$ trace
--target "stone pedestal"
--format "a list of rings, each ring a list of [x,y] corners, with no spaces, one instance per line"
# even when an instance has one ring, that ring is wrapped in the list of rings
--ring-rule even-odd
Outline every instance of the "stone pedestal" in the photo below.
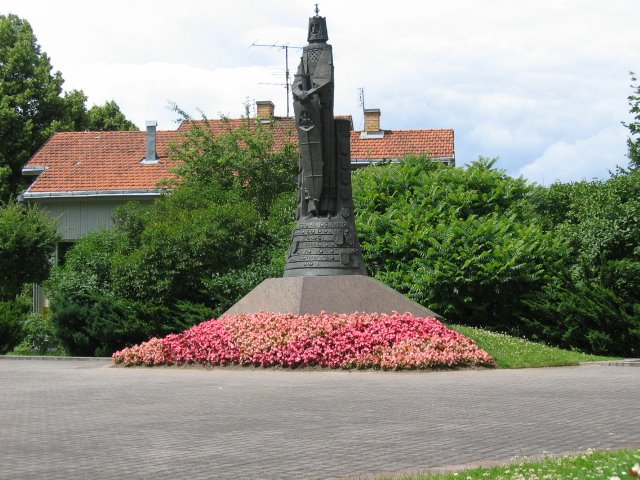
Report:
[[[370,313],[403,313],[407,312],[420,317],[435,317],[442,320],[442,317],[371,277],[356,275],[339,275],[337,276],[309,276],[278,278],[271,278],[264,281],[222,315],[222,316],[263,312],[303,314],[318,314],[323,311],[327,313],[350,314],[355,312]]]

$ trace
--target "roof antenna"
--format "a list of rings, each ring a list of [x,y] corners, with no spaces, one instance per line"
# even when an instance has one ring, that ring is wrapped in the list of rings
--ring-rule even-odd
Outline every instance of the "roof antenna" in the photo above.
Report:
[[[363,116],[364,118],[365,108],[365,102],[364,87],[361,87],[357,90],[359,90],[359,106],[363,107],[362,108]]]
[[[302,49],[304,47],[291,46],[284,44],[280,45],[276,44],[258,44],[254,41],[249,48],[254,47],[260,47],[279,48],[285,50],[285,77],[286,97],[286,113],[289,118],[290,81],[289,63],[288,59],[289,57],[288,52],[290,48],[298,49]],[[278,85],[283,85],[281,84],[275,84]]]

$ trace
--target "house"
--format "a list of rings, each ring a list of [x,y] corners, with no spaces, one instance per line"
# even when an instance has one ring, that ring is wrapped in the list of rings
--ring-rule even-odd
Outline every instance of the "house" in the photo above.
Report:
[[[381,162],[396,162],[410,154],[427,154],[434,160],[440,161],[449,165],[455,165],[454,133],[453,129],[385,130],[380,127],[381,110],[377,109],[365,109],[364,114],[364,131],[353,130],[352,116],[340,115],[336,117],[351,120],[351,166],[355,168]],[[288,142],[297,142],[297,136],[295,128],[295,119],[291,117],[274,117],[275,105],[269,101],[257,101],[256,105],[257,109],[256,121],[267,124],[272,123],[275,148],[281,147]],[[220,133],[230,126],[239,126],[246,119],[230,119],[225,122],[218,120],[207,120],[214,133]],[[205,121],[199,121],[192,122],[184,122],[179,126],[178,131],[185,131],[194,123],[202,125]]]
[[[237,127],[248,119],[184,121],[175,131],[158,131],[156,122],[147,122],[146,132],[57,132],[35,153],[22,170],[23,176],[32,180],[20,200],[38,205],[50,215],[59,220],[58,232],[62,238],[57,250],[56,263],[63,261],[66,252],[74,242],[92,231],[113,226],[113,211],[127,201],[152,202],[164,191],[159,185],[160,180],[174,177],[173,169],[176,165],[170,158],[170,144],[180,141],[184,132],[193,127],[194,123],[207,124],[215,134]],[[429,154],[432,158],[451,164],[455,164],[454,147],[454,133],[452,129],[429,130],[381,130],[380,125],[380,109],[365,110],[365,130],[351,132],[351,154],[353,168],[383,161],[396,161],[409,154]],[[289,142],[298,142],[294,117],[274,117],[274,103],[267,101],[258,101],[256,118],[249,121],[264,124],[273,131],[275,149]],[[34,311],[41,311],[49,305],[37,285],[34,289]]]
[[[351,161],[354,168],[379,162],[396,162],[410,154],[428,154],[430,158],[451,165],[455,165],[454,134],[453,129],[409,130],[383,130],[380,125],[381,113],[379,109],[364,109],[364,131],[351,131]]]

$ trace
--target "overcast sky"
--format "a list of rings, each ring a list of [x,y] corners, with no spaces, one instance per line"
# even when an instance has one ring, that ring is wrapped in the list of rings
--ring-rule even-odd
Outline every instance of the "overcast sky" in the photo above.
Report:
[[[320,0],[320,14],[326,17],[335,63],[335,114],[352,114],[356,130],[364,125],[358,90],[363,87],[366,108],[380,108],[382,129],[454,128],[457,165],[462,166],[480,157],[501,157],[497,165],[510,174],[548,185],[556,180],[567,181],[606,177],[617,165],[626,166],[626,129],[620,123],[631,119],[627,97],[631,94],[629,70],[640,73],[640,3],[636,0],[456,0],[438,1]],[[276,115],[286,115],[285,52],[283,48],[249,47],[253,44],[289,45],[289,68],[294,75],[301,51],[292,47],[305,45],[308,19],[313,14],[314,2],[287,0],[180,1],[112,0],[105,2],[59,0],[0,0],[0,14],[14,13],[30,22],[43,51],[49,55],[55,70],[61,71],[67,90],[82,89],[89,98],[89,106],[114,99],[127,117],[143,129],[146,120],[158,120],[160,129],[175,129],[177,115],[167,107],[171,100],[197,118],[199,108],[209,117],[242,115],[246,101],[271,100],[276,106]]]

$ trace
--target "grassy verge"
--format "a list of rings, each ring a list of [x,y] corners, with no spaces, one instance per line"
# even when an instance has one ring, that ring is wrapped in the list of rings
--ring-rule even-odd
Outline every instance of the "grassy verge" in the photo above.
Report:
[[[588,451],[578,456],[565,456],[545,459],[537,462],[516,463],[499,467],[479,468],[452,473],[424,475],[412,477],[406,476],[402,480],[543,480],[622,480],[634,478],[631,470],[640,469],[636,466],[640,461],[640,450],[622,450],[613,452],[609,451],[597,452]]]
[[[8,352],[4,355],[9,356],[29,356],[48,357],[53,356],[60,357],[69,356],[65,351],[61,350],[52,351],[44,353],[44,354],[38,351],[34,350],[12,350],[14,351]]]
[[[495,358],[499,367],[504,368],[519,368],[542,367],[576,365],[580,362],[611,360],[616,357],[605,357],[585,354],[556,348],[510,336],[472,327],[457,325],[448,325],[451,329],[455,330],[472,339],[483,349]]]

